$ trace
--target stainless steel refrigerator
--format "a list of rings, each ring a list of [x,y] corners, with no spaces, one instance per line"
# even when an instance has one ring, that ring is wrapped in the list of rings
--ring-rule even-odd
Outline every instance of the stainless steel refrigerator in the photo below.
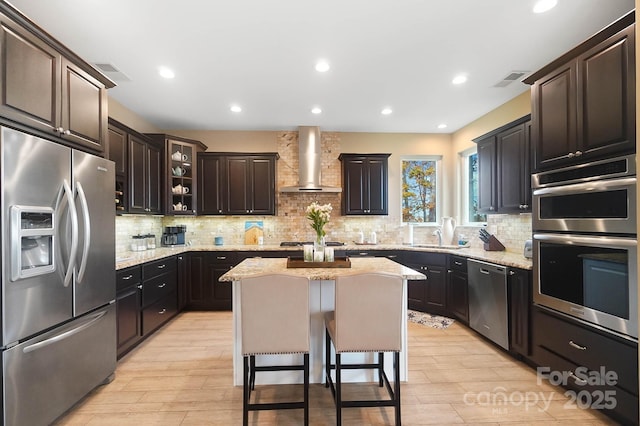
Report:
[[[2,284],[1,288],[3,425],[48,425],[94,388],[112,377],[116,363],[114,170],[113,162],[40,138],[2,126],[0,130],[0,144]]]

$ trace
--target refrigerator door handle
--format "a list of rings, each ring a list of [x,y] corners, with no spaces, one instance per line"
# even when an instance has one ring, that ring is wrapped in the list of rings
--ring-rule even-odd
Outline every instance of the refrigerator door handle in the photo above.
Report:
[[[84,229],[84,245],[82,257],[78,274],[78,282],[82,282],[83,277],[86,270],[87,262],[88,257],[90,248],[91,240],[91,225],[90,221],[88,205],[85,193],[80,182],[76,183],[77,188],[78,196],[83,213]]]
[[[70,337],[92,326],[96,322],[100,320],[104,315],[108,312],[105,310],[94,315],[91,319],[84,323],[70,330],[64,332],[42,341],[33,344],[25,347],[24,346],[23,353],[27,353],[35,351],[44,347],[60,341]]]
[[[73,276],[73,270],[75,266],[75,259],[77,254],[78,242],[78,221],[77,212],[72,191],[70,186],[66,179],[65,179],[58,195],[58,198],[56,204],[56,210],[58,209],[61,203],[63,195],[67,198],[71,223],[71,247],[68,264],[63,283],[64,287],[68,287]]]

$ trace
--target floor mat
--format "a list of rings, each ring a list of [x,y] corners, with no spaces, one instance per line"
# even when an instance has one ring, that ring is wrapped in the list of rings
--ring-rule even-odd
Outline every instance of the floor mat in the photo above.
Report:
[[[413,310],[408,310],[408,320],[412,322],[438,329],[445,329],[455,322],[453,319],[437,315],[415,311]]]

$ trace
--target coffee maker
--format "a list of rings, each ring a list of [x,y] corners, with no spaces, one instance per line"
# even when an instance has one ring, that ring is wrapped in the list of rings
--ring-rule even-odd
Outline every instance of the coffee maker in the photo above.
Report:
[[[167,226],[162,236],[162,240],[161,242],[163,246],[168,246],[185,245],[186,225],[178,225],[176,226]]]

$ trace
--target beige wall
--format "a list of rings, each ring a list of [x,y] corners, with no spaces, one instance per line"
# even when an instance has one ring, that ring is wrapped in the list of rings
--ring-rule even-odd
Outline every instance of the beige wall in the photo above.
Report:
[[[161,132],[161,130],[134,112],[124,106],[114,99],[109,97],[108,103],[109,117],[110,117],[120,122],[141,133],[156,133]]]

